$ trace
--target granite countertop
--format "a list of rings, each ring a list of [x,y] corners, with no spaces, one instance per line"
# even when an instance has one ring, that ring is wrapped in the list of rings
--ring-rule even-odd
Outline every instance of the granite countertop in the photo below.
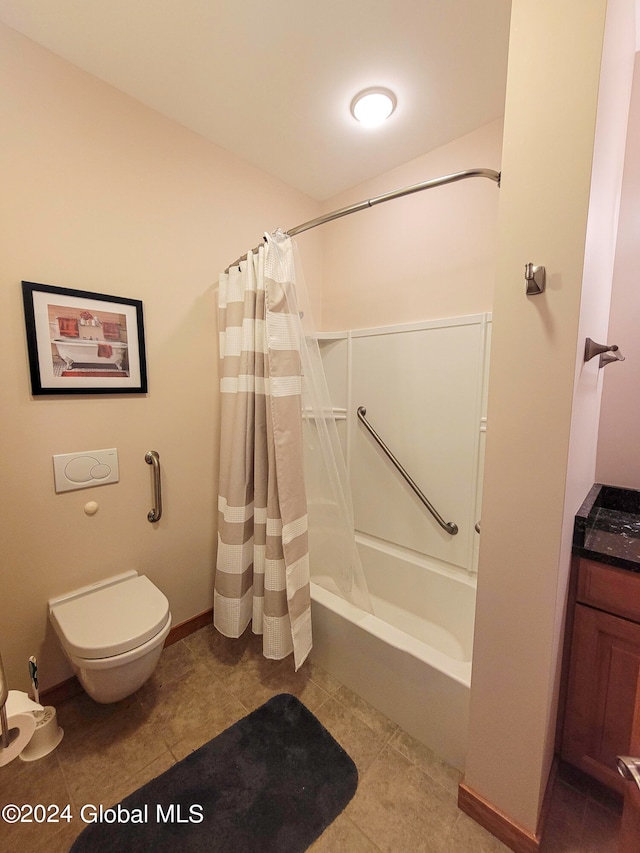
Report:
[[[640,572],[640,491],[599,484],[594,484],[575,517],[573,543],[573,552],[584,557],[631,571]]]

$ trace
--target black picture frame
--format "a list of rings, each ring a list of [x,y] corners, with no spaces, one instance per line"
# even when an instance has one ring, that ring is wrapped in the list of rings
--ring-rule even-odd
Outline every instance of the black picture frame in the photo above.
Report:
[[[147,372],[142,301],[138,300],[26,281],[22,281],[22,286],[32,394],[37,395],[100,394],[139,394],[147,392]]]

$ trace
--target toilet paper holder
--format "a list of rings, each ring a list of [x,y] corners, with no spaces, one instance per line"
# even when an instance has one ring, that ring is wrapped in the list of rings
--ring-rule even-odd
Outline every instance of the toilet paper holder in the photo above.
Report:
[[[25,761],[33,761],[45,756],[58,746],[64,735],[63,729],[58,725],[56,711],[53,706],[42,707],[38,702],[31,701],[26,693],[8,690],[1,654],[0,657],[0,767],[19,757]],[[10,711],[11,717],[7,713],[7,704],[14,706]],[[9,727],[9,719],[14,726]]]
[[[15,708],[7,714],[7,706],[10,701],[12,691],[8,691],[4,667],[0,655],[0,766],[4,766],[16,758],[28,744],[34,733],[36,726],[35,717],[32,713],[16,712]]]

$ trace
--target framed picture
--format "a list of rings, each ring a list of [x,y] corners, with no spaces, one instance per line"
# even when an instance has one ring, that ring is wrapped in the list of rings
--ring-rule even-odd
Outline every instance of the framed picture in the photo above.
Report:
[[[32,390],[32,395],[75,394],[147,393],[146,363],[142,301],[23,281],[22,285]]]

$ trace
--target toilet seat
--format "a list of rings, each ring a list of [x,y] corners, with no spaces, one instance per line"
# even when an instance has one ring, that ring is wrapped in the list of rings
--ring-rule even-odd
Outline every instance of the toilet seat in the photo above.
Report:
[[[157,648],[160,652],[171,627],[171,615],[169,614],[166,623],[159,633],[141,645],[130,650],[113,656],[101,658],[82,658],[71,654],[70,659],[73,666],[85,671],[107,670],[114,669],[120,671],[126,666],[144,657]]]
[[[69,656],[88,661],[109,658],[137,649],[155,638],[162,632],[166,634],[171,623],[168,600],[160,590],[145,576],[132,571],[119,576],[106,585],[97,584],[50,601],[50,616],[55,629]]]

